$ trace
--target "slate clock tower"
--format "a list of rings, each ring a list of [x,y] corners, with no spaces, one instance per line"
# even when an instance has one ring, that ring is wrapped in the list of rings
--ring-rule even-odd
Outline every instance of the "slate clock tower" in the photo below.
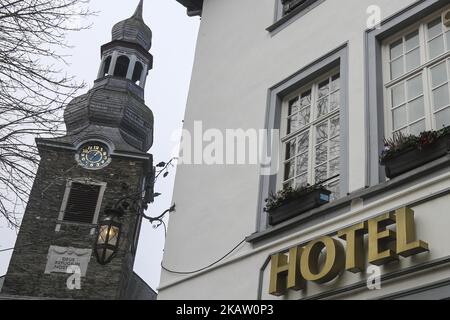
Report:
[[[2,290],[1,294],[12,297],[98,299],[121,299],[130,298],[130,287],[133,281],[133,266],[141,221],[140,213],[153,196],[153,173],[152,156],[147,153],[153,142],[153,114],[144,102],[144,92],[147,74],[152,67],[153,58],[149,52],[152,41],[152,32],[142,18],[143,0],[130,18],[115,24],[112,30],[112,41],[101,47],[101,63],[97,79],[89,92],[76,98],[67,105],[64,115],[67,133],[64,137],[36,140],[41,160]],[[105,219],[105,210],[119,204],[121,199],[130,195],[128,208],[119,220],[121,228],[117,252],[111,262],[103,265],[98,262],[95,255],[96,229],[99,222]],[[68,277],[78,274],[69,266],[77,266],[80,273],[79,287]]]

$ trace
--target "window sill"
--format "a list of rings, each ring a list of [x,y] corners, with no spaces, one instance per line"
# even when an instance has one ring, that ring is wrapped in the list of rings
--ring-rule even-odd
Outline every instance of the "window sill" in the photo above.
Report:
[[[443,157],[419,167],[393,179],[384,182],[372,187],[363,189],[356,191],[345,197],[305,213],[281,224],[253,234],[247,237],[246,241],[253,244],[269,239],[319,218],[325,219],[325,216],[336,214],[340,209],[339,215],[350,211],[352,201],[359,199],[365,200],[376,197],[403,186],[408,183],[426,176],[443,169],[447,169],[450,164],[450,153]]]
[[[61,227],[62,225],[67,226],[82,227],[80,228],[90,229],[90,234],[93,235],[97,226],[97,224],[84,223],[78,222],[74,222],[62,220],[58,220],[57,219],[56,224],[55,232],[59,232],[61,231]]]
[[[301,5],[282,17],[280,18],[274,23],[265,29],[269,32],[273,32],[279,28],[280,27],[286,24],[294,18],[299,18],[307,13],[320,4],[326,0],[310,0]]]

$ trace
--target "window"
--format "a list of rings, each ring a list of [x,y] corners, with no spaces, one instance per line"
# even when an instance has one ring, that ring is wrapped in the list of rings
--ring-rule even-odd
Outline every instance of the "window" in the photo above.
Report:
[[[299,17],[311,10],[315,7],[326,0],[276,0],[276,11],[275,20],[273,24],[265,29],[271,33],[281,26],[284,25],[294,17]]]
[[[257,211],[257,232],[262,232],[269,227],[268,215],[264,210],[267,196],[280,190],[285,186],[305,183],[305,179],[309,184],[321,182],[334,193],[333,198],[345,196],[349,191],[348,142],[349,129],[348,120],[348,48],[345,44],[338,47],[283,79],[269,88],[266,115],[265,127],[268,131],[267,152],[269,159],[260,164],[260,184]],[[339,145],[334,144],[339,139]]]
[[[367,30],[365,35],[366,53],[365,57],[366,89],[366,117],[367,129],[366,134],[367,152],[366,161],[367,165],[366,180],[366,186],[374,186],[386,180],[384,169],[379,163],[379,156],[384,146],[384,138],[392,136],[396,131],[415,133],[421,130],[421,126],[427,130],[440,128],[449,122],[448,108],[443,106],[448,94],[444,89],[447,77],[443,71],[444,61],[448,66],[450,56],[449,47],[449,26],[445,26],[440,16],[450,8],[448,2],[440,0],[427,0],[417,1],[380,23],[380,27]],[[420,87],[418,79],[422,79],[422,87]],[[431,169],[438,170],[438,166]]]
[[[121,56],[117,59],[116,66],[115,64],[114,76],[121,77],[125,78],[127,75],[130,59],[126,56]]]
[[[283,103],[281,133],[283,135],[282,140],[283,163],[284,173],[282,177],[282,187],[301,187],[307,184],[322,184],[332,192],[334,198],[339,197],[340,155],[340,105],[341,89],[339,69],[330,73],[286,97]]]
[[[280,0],[282,5],[282,14],[285,15],[293,11],[294,9],[299,8],[302,6],[308,5],[315,1],[307,0]]]
[[[137,84],[139,84],[141,77],[143,69],[143,65],[139,62],[136,62],[133,73],[132,77],[132,81]]]
[[[450,28],[444,26],[440,12],[403,32],[385,41],[383,48],[384,65],[385,105],[386,114],[385,121],[385,136],[391,136],[398,132],[416,135],[427,130],[438,130],[450,124]]]
[[[112,58],[113,57],[109,56],[105,59],[103,70],[103,76],[105,76],[109,75],[109,70],[111,63]]]
[[[106,187],[106,183],[92,181],[84,179],[80,179],[78,180],[69,180],[66,185],[66,188],[58,220],[60,222],[95,224],[97,221],[104,192]],[[55,231],[59,231],[60,227],[59,223]]]

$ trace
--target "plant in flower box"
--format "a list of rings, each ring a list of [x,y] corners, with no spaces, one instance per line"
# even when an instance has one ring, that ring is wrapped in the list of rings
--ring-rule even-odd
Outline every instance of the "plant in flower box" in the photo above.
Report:
[[[329,202],[331,192],[321,185],[316,185],[312,186],[308,185],[307,186],[296,188],[289,187],[275,193],[270,194],[268,199],[266,199],[266,207],[263,209],[268,213],[270,225],[275,225],[290,219],[312,209],[313,209]]]
[[[391,139],[385,139],[384,148],[380,157],[380,164],[384,166],[387,178],[393,178],[443,156],[450,150],[450,125],[438,131],[426,131],[417,136],[411,135],[405,135],[401,133],[396,133]]]

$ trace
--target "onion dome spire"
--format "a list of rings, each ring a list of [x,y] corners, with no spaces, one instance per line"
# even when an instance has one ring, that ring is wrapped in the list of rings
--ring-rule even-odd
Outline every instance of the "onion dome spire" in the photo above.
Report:
[[[119,22],[113,27],[112,32],[112,39],[113,41],[117,40],[129,42],[138,44],[142,46],[146,51],[150,50],[152,41],[152,32],[150,28],[146,25],[143,19],[143,0],[140,1],[133,15],[129,18]]]

